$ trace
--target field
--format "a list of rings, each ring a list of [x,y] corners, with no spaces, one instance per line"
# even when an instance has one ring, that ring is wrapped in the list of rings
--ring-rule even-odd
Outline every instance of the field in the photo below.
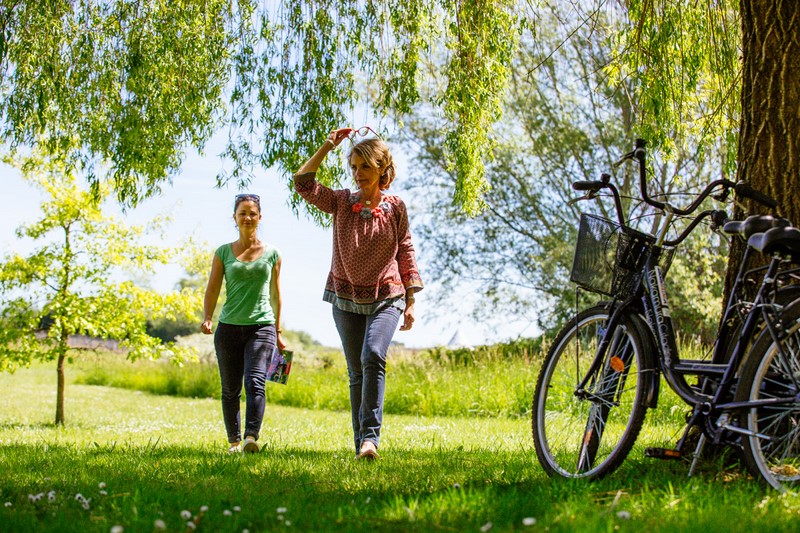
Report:
[[[129,388],[84,384],[102,374],[156,374],[151,366],[98,359],[68,367],[66,427],[54,427],[55,373],[52,363],[0,376],[0,530],[8,531],[480,531],[796,531],[800,522],[800,498],[765,490],[731,461],[709,459],[691,479],[685,462],[660,462],[643,456],[643,446],[669,444],[680,429],[681,410],[667,399],[649,418],[639,444],[620,470],[600,482],[589,483],[547,478],[539,466],[532,449],[529,417],[516,406],[518,382],[531,382],[536,363],[492,357],[479,361],[412,361],[421,354],[397,358],[388,378],[389,395],[379,462],[354,461],[348,411],[286,405],[314,401],[313,388],[326,384],[319,396],[345,396],[347,386],[338,363],[311,358],[293,370],[288,388],[298,388],[291,401],[279,398],[268,406],[261,438],[263,453],[247,457],[224,454],[224,433],[218,400],[151,393]],[[415,404],[391,410],[391,398],[422,396],[435,389],[448,412],[466,413],[458,416],[437,414],[435,404],[410,415]],[[500,400],[491,409],[481,409],[474,397],[487,385]],[[464,385],[465,376],[492,376],[481,383]],[[187,364],[181,372],[191,375],[198,369]],[[142,376],[121,381],[144,383]]]

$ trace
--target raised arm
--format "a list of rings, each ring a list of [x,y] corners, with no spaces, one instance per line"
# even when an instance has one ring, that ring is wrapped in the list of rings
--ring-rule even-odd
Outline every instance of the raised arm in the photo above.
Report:
[[[331,132],[328,137],[322,145],[310,159],[306,161],[294,175],[295,178],[311,173],[315,173],[329,152],[341,143],[349,135],[352,130],[351,128],[341,128]]]

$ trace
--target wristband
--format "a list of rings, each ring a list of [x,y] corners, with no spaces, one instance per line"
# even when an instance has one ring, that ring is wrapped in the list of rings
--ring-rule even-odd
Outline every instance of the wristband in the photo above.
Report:
[[[330,142],[330,143],[333,149],[334,147],[335,149],[336,145],[330,138],[326,138],[325,143]]]

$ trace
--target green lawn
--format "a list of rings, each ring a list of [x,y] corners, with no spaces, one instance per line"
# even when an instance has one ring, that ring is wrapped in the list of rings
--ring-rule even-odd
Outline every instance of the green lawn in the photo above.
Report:
[[[761,488],[738,468],[705,463],[697,475],[687,479],[687,464],[646,459],[638,447],[619,471],[603,481],[589,483],[547,478],[534,458],[528,419],[425,417],[386,415],[379,462],[365,463],[354,461],[348,413],[268,405],[262,434],[263,452],[255,456],[230,456],[224,453],[225,438],[218,400],[170,397],[102,386],[68,384],[65,428],[54,428],[55,373],[50,364],[0,376],[0,531],[110,531],[117,525],[128,531],[212,531],[783,531],[797,531],[800,526],[800,499],[793,495],[780,495]],[[647,427],[643,440],[662,438],[663,427]],[[85,509],[77,494],[89,500]]]

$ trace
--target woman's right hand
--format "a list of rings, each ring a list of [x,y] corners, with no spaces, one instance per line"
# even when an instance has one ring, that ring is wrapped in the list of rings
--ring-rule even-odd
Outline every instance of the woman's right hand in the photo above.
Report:
[[[354,129],[347,127],[334,130],[330,133],[328,139],[333,143],[334,147],[338,146],[341,142],[349,136]]]

